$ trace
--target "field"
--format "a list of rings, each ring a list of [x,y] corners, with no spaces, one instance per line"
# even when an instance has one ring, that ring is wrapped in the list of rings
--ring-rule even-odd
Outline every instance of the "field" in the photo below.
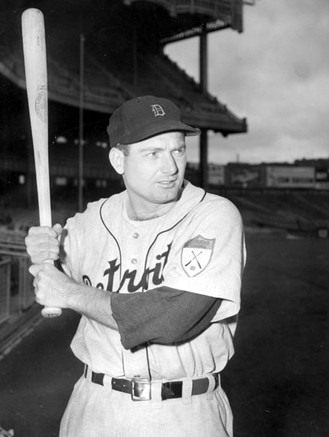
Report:
[[[231,401],[235,416],[235,437],[321,437],[329,434],[328,408],[329,402],[328,364],[329,364],[328,336],[329,282],[328,268],[329,252],[328,240],[319,240],[311,238],[289,239],[265,233],[261,235],[250,234],[247,236],[248,258],[244,279],[242,298],[242,308],[236,338],[236,353],[225,373],[225,387]]]

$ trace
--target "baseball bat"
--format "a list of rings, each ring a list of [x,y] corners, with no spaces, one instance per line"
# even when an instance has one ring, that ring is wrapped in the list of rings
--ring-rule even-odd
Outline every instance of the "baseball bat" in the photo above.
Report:
[[[41,11],[35,8],[31,8],[24,11],[22,15],[22,30],[23,48],[27,94],[33,145],[35,165],[39,212],[40,226],[52,226],[49,173],[48,142],[48,95],[46,51],[44,17]],[[41,312],[42,316],[49,318],[60,316],[62,312],[60,308],[48,307],[44,307]]]

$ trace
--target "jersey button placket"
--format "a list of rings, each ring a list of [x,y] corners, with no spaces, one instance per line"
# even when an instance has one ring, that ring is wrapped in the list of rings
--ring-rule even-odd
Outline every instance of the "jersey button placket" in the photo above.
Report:
[[[132,233],[132,238],[135,240],[138,240],[140,238],[140,234],[136,231]],[[131,263],[134,265],[138,264],[138,259],[136,257],[132,257],[134,258],[131,258]],[[136,254],[138,251],[138,249],[139,243],[136,241],[135,245],[133,242],[133,247],[137,244],[134,251]]]

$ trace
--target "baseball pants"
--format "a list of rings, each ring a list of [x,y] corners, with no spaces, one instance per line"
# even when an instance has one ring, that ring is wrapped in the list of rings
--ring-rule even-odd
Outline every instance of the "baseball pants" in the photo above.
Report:
[[[216,390],[201,395],[193,396],[189,395],[188,380],[185,384],[187,389],[183,387],[183,397],[179,399],[160,400],[152,384],[152,400],[134,402],[129,394],[112,390],[110,385],[101,386],[93,383],[83,376],[76,383],[67,407],[62,419],[60,430],[60,437],[200,437],[204,436],[211,437],[233,437],[232,412],[226,396],[220,385]]]

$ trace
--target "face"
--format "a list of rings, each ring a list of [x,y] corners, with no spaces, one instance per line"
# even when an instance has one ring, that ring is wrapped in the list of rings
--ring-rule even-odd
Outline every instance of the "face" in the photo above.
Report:
[[[136,214],[155,213],[161,211],[165,211],[171,207],[173,202],[178,198],[183,182],[186,164],[186,152],[185,135],[181,132],[168,132],[131,145],[129,154],[127,156],[117,149],[111,149],[110,158],[112,164],[118,173],[122,174],[129,197],[132,209]]]

